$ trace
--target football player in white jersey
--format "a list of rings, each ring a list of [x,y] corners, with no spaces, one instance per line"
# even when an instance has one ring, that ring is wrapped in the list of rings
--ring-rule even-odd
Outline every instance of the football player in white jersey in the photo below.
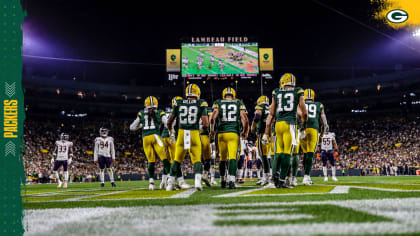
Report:
[[[69,139],[69,135],[64,133],[63,132],[60,136],[60,140],[56,141],[55,144],[55,148],[53,154],[53,158],[51,159],[51,163],[54,164],[53,171],[56,177],[58,185],[57,186],[59,189],[62,185],[58,172],[58,169],[62,166],[63,166],[64,176],[64,183],[63,188],[67,188],[68,178],[69,178],[68,167],[71,164],[73,156],[73,144]]]
[[[248,148],[247,143],[249,142],[245,139],[241,138],[240,141],[240,158],[239,156],[237,175],[238,183],[244,183],[243,176],[244,172],[244,168],[246,164],[246,156],[248,152]]]
[[[114,139],[108,135],[109,130],[105,128],[100,128],[100,137],[95,138],[94,155],[94,160],[95,164],[99,162],[100,173],[101,187],[104,187],[104,171],[106,166],[108,172],[112,187],[116,187],[114,181],[114,177],[113,173],[112,166],[115,161],[115,156]]]
[[[338,146],[335,139],[335,133],[327,131],[324,134],[321,139],[321,156],[323,164],[323,167],[324,181],[328,181],[327,168],[327,160],[329,160],[331,166],[332,174],[332,179],[333,181],[337,181],[336,174],[335,159],[338,155]]]

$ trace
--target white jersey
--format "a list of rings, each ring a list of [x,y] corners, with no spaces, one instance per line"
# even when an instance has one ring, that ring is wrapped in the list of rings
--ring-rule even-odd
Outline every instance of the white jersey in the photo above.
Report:
[[[241,137],[240,142],[240,147],[241,145],[240,149],[240,153],[241,157],[243,154],[244,156],[247,149],[247,140],[243,140]]]
[[[258,148],[255,146],[249,146],[249,150],[252,152],[255,152],[255,158],[257,159],[261,159],[260,154],[259,156]]]
[[[60,141],[56,141],[55,144],[57,149],[57,153],[56,160],[68,160],[69,154],[69,150],[73,145],[73,143],[69,141],[65,140],[58,140]]]
[[[216,159],[216,153],[217,149],[216,151],[216,146],[214,142],[210,144],[211,156],[212,159]]]
[[[333,142],[335,139],[335,133],[331,132],[326,132],[321,139],[321,150],[326,151],[334,150],[333,149]]]
[[[113,157],[111,158],[115,160],[115,155],[114,140],[112,137],[106,136],[108,137],[98,137],[95,139],[94,158],[95,161],[98,160],[98,155],[106,157]]]

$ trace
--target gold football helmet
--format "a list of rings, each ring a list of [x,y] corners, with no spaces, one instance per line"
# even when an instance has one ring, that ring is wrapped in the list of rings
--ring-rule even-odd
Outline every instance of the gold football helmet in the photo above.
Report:
[[[185,93],[186,97],[197,97],[195,98],[200,99],[200,96],[201,92],[199,86],[195,84],[189,84],[186,89]]]
[[[287,85],[292,86],[294,87],[296,84],[296,78],[293,74],[289,73],[285,73],[285,75],[284,73],[280,79],[280,84],[281,88],[282,88]]]
[[[152,108],[157,108],[158,106],[158,99],[157,101],[156,97],[152,96],[148,96],[145,100],[144,103],[144,105],[147,109]]]
[[[310,89],[305,89],[304,92],[304,100],[310,100],[314,101],[315,95],[315,94],[314,90]]]
[[[257,105],[269,105],[269,100],[267,96],[263,95],[259,97],[257,101]]]
[[[222,96],[224,100],[226,97],[226,95],[231,95],[233,100],[234,99],[236,98],[236,92],[233,88],[229,87],[228,87],[224,89],[222,93]]]
[[[173,97],[171,104],[172,109],[176,104],[178,99],[179,100],[182,100],[182,97],[178,96],[174,96],[176,97]]]

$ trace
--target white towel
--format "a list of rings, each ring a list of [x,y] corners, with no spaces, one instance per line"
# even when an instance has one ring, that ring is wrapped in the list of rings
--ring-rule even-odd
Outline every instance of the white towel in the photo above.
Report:
[[[191,131],[189,130],[184,130],[184,149],[187,150],[191,148]]]
[[[161,140],[157,134],[154,134],[154,136],[159,146],[163,147],[163,144]]]

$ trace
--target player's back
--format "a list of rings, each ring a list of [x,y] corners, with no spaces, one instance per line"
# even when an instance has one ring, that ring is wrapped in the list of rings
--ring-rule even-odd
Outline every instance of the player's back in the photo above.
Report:
[[[184,99],[182,100],[178,100],[176,105],[175,105],[173,113],[178,117],[179,125],[179,129],[190,130],[199,130],[199,125],[200,119],[202,115],[206,115],[207,109],[207,102],[202,99],[196,100],[192,100]]]
[[[333,150],[333,142],[335,139],[335,133],[331,132],[327,132],[322,136],[321,143],[321,150],[322,150],[326,151]]]
[[[72,145],[73,147],[73,143],[71,141],[63,140],[59,140],[55,142],[57,149],[57,160],[64,160],[68,159],[69,150]]]
[[[308,100],[306,102],[305,100],[305,105],[308,112],[308,120],[306,124],[306,127],[309,128],[319,129],[319,121],[321,114],[322,111],[324,107],[323,106],[320,102],[316,102]]]
[[[296,124],[297,108],[299,104],[299,100],[300,96],[303,96],[304,90],[299,87],[292,88],[277,88],[273,91],[272,95],[276,100],[276,121],[285,121],[289,124]]]
[[[98,147],[98,155],[104,156],[107,157],[111,157],[111,145],[113,145],[114,140],[112,137],[108,136],[106,137],[97,137],[95,140],[95,145],[99,146]]]
[[[218,118],[219,121],[218,126],[218,133],[228,133],[226,132],[240,133],[241,126],[240,117],[240,111],[246,109],[242,102],[234,99],[221,99],[223,100],[218,100],[214,102],[213,109],[219,109]]]
[[[160,130],[160,125],[162,117],[165,113],[161,110],[158,109],[154,111],[154,115],[155,119],[153,119],[152,114],[147,111],[141,111],[137,114],[140,119],[140,123],[142,124],[142,137],[149,136],[147,135],[158,134],[159,136]]]

